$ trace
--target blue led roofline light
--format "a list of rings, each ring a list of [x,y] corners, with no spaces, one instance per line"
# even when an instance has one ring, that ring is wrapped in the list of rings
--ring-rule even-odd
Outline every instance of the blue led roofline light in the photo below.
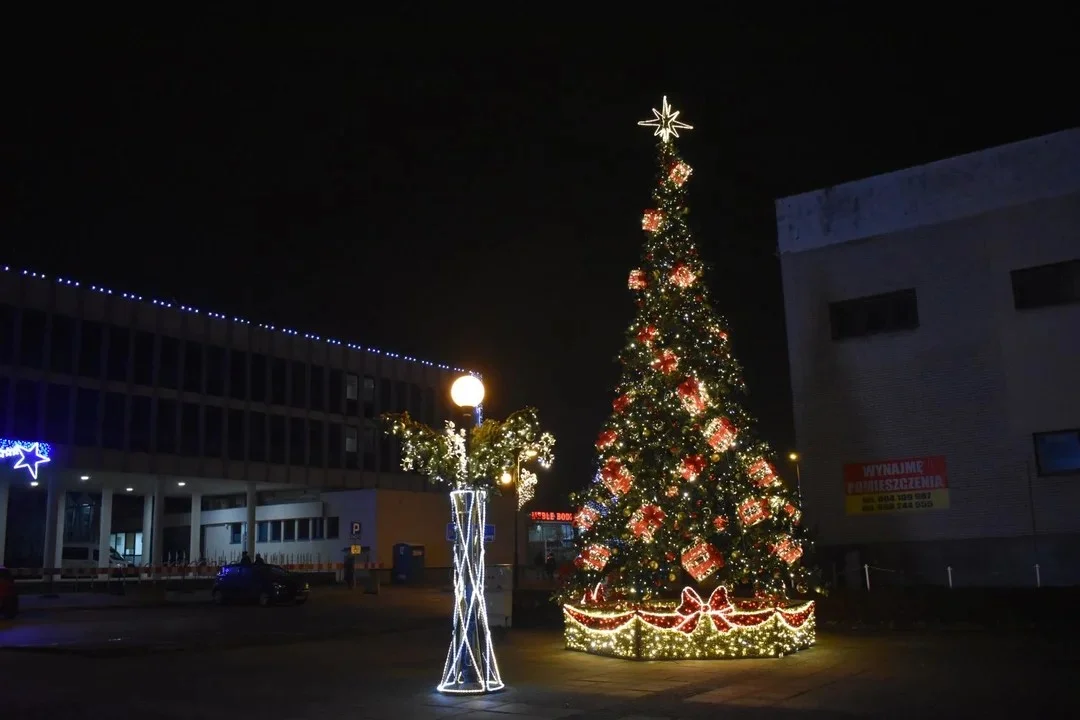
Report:
[[[37,480],[39,466],[51,462],[51,448],[47,443],[0,438],[0,459],[7,461],[14,459],[13,469],[26,469],[34,480]]]
[[[477,374],[458,367],[452,367],[447,364],[418,359],[414,357],[363,346],[359,344],[346,342],[330,338],[324,338],[314,333],[301,333],[295,330],[277,327],[271,324],[260,323],[256,326],[265,330],[279,332],[292,336],[301,336],[309,340],[325,342],[332,345],[343,346],[358,351],[369,352],[391,358],[404,360],[455,372]],[[155,299],[150,300],[133,293],[120,292],[115,294],[121,298],[134,301],[149,302],[153,305],[168,308],[176,307],[180,311],[206,315],[212,318],[251,326],[251,321],[234,316],[230,318],[224,314],[215,312],[202,312],[197,308],[172,302]],[[81,283],[67,278],[55,278],[53,282],[74,287],[82,287]],[[20,275],[43,280],[47,279],[47,275],[23,269]],[[109,295],[114,295],[112,290],[96,285],[90,285],[88,290]],[[6,265],[1,269],[5,272],[12,272],[12,267]]]

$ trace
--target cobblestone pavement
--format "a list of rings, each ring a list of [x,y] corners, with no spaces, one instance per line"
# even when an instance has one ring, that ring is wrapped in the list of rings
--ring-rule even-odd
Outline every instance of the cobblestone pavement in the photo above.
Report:
[[[497,640],[497,649],[507,690],[487,697],[444,697],[433,691],[445,653],[448,629],[427,629],[233,649],[180,649],[100,659],[74,653],[23,651],[0,652],[3,717],[50,718],[69,716],[154,719],[205,718],[297,720],[336,717],[352,720],[456,717],[460,720],[518,720],[577,717],[592,720],[647,720],[657,718],[971,717],[1020,713],[1034,717],[1066,717],[1078,662],[1064,642],[1024,635],[995,636],[970,633],[850,635],[825,634],[813,649],[780,659],[700,662],[629,662],[564,651],[558,632],[517,630]]]

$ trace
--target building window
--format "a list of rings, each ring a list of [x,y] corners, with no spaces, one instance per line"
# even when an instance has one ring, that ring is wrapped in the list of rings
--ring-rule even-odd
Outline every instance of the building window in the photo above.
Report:
[[[324,522],[323,518],[311,518],[311,540],[322,540],[324,537]]]
[[[327,427],[327,466],[330,468],[341,468],[341,461],[343,434],[343,428],[341,424],[337,423],[329,423]]]
[[[323,467],[323,445],[324,425],[323,421],[312,419],[308,421],[308,453],[309,451],[308,464],[312,467]]]
[[[122,394],[113,392],[104,393],[102,429],[102,446],[109,449],[124,450],[125,420],[125,414],[126,396]]]
[[[248,380],[248,356],[246,352],[242,351],[232,350],[229,354],[229,364],[230,384],[229,393],[232,398],[238,400],[246,400],[248,392],[247,384]]]
[[[333,540],[338,539],[339,527],[339,518],[335,516],[326,518],[326,539]]]
[[[229,525],[230,531],[230,544],[237,545],[241,544],[243,532],[243,523],[232,523]]]
[[[918,309],[915,289],[906,289],[900,291],[831,303],[829,306],[832,340],[840,340],[916,329],[919,325]]]
[[[46,392],[45,419],[45,439],[51,442],[65,444],[69,443],[69,430],[71,413],[70,406],[71,389],[68,385],[48,384]]]
[[[374,418],[375,378],[368,376],[364,376],[363,381],[363,414],[365,418]]]
[[[1039,476],[1067,475],[1080,475],[1080,429],[1071,429],[1058,431],[1033,433],[1037,468]]]
[[[171,454],[176,452],[177,418],[177,404],[175,400],[159,399],[158,404],[156,430],[156,452]]]
[[[180,342],[176,338],[161,336],[160,341],[160,348],[158,368],[158,381],[161,387],[174,390],[178,388],[179,378],[179,364]]]
[[[43,368],[45,348],[46,326],[47,317],[45,313],[37,310],[24,308],[22,312],[22,318],[20,352],[20,365],[31,368],[38,369]]]
[[[307,368],[304,362],[300,361],[293,361],[292,366],[292,373],[290,389],[291,393],[290,398],[290,402],[291,406],[299,409],[303,409],[307,408]]]
[[[129,438],[129,449],[135,452],[150,452],[152,444],[152,397],[140,395],[132,395],[131,400],[131,416]]]
[[[188,456],[198,456],[200,452],[200,423],[201,407],[197,404],[185,402],[181,404],[180,435],[180,454]]]
[[[346,383],[345,396],[347,400],[355,401],[358,399],[359,387],[359,379],[357,375],[351,373],[346,375]]]
[[[354,426],[347,426],[345,429],[345,449],[346,453],[354,454],[358,452],[358,429]]]
[[[0,304],[0,364],[9,364],[13,357],[13,349],[15,345],[15,331],[17,311],[13,306],[5,304]]]
[[[244,422],[244,410],[236,408],[229,408],[227,416],[227,431],[228,437],[227,441],[228,457],[230,461],[244,461],[244,439],[245,435]]]
[[[256,526],[257,528],[257,536],[256,541],[259,543],[264,543],[268,542],[269,532],[269,525],[268,521],[259,521]]]
[[[106,375],[108,380],[127,383],[130,361],[130,352],[131,332],[125,328],[110,327],[108,334],[109,339],[107,353]]]
[[[249,420],[249,458],[251,461],[262,462],[266,461],[266,446],[267,442],[266,421],[266,417],[265,413],[251,412]]]
[[[223,447],[224,416],[222,407],[206,406],[204,410],[204,442],[203,455],[207,457],[218,458],[222,457]]]
[[[1080,258],[1068,261],[1011,271],[1011,277],[1015,308],[1019,310],[1080,303]]]
[[[267,395],[266,391],[267,387],[267,366],[268,360],[266,356],[261,354],[252,353],[250,359],[250,384],[249,393],[251,402],[265,402]]]
[[[327,408],[328,412],[337,414],[341,413],[344,400],[344,373],[340,370],[334,369],[330,369],[328,373],[328,390],[329,404]]]
[[[275,405],[286,405],[286,395],[288,367],[288,363],[283,359],[273,357],[271,369],[271,403]]]
[[[310,409],[320,411],[324,410],[325,402],[325,372],[323,368],[318,366],[312,365],[310,369]]]
[[[92,447],[97,445],[99,398],[99,391],[86,388],[78,388],[76,394],[75,422],[74,433],[74,443],[79,446]]]
[[[202,372],[203,346],[199,343],[187,341],[184,348],[183,390],[189,392],[202,394]]]
[[[286,418],[281,415],[270,415],[269,451],[268,456],[270,462],[276,464],[285,464],[286,438]]]
[[[63,315],[53,315],[50,336],[50,366],[53,372],[68,374],[72,374],[74,369],[76,324],[74,319]]]
[[[289,464],[296,466],[304,466],[306,463],[306,457],[305,448],[307,439],[306,435],[305,420],[302,418],[294,418],[289,419]]]
[[[296,521],[291,519],[282,520],[284,529],[283,540],[286,542],[293,542],[296,538]]]
[[[297,534],[297,540],[305,541],[310,539],[310,520],[306,518],[296,520],[297,528],[296,532]]]
[[[205,350],[206,371],[205,388],[206,394],[216,397],[221,397],[225,396],[226,356],[224,348],[214,346],[207,346]]]
[[[99,323],[84,320],[81,324],[80,331],[79,360],[78,364],[80,376],[96,379],[100,379],[102,368],[103,328]]]
[[[18,380],[15,385],[15,399],[14,430],[17,437],[30,439],[40,437],[38,429],[39,386],[36,382],[28,380]]]
[[[279,521],[272,521],[270,524],[271,537],[270,542],[281,542],[282,538],[282,521],[278,520]]]
[[[154,386],[153,377],[155,362],[154,354],[155,350],[155,336],[151,333],[139,330],[135,332],[134,341],[134,357],[133,378],[135,383],[144,386]]]

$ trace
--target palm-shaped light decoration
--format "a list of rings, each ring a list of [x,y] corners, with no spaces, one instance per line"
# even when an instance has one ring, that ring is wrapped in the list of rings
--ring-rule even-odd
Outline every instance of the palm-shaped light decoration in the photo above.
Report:
[[[417,472],[450,487],[452,517],[455,527],[454,554],[454,613],[452,638],[438,690],[445,693],[469,694],[493,692],[504,688],[492,644],[484,594],[484,530],[489,492],[498,492],[498,481],[506,470],[527,457],[547,467],[553,462],[554,436],[540,431],[537,413],[532,407],[511,414],[505,421],[485,420],[470,432],[448,421],[441,432],[413,419],[407,413],[383,415],[390,433],[401,441],[401,469]],[[462,376],[454,384],[450,394],[457,405],[475,409],[483,399],[483,386],[475,376]]]

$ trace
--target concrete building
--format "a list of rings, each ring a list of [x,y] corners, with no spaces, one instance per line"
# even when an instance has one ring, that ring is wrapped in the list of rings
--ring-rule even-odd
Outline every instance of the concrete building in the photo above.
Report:
[[[815,529],[825,571],[853,584],[865,582],[864,565],[870,565],[871,582],[1015,586],[1080,584],[1080,348],[1080,130],[1074,129],[778,200],[776,210],[802,486],[807,522]]]
[[[112,550],[136,564],[155,566],[181,559],[231,559],[244,550],[311,562],[341,561],[343,547],[356,543],[372,547],[373,561],[390,562],[390,545],[398,541],[433,544],[428,565],[450,566],[445,530],[450,511],[444,492],[430,493],[423,477],[400,472],[397,444],[376,425],[380,413],[405,410],[433,425],[453,415],[448,389],[461,369],[164,301],[4,267],[0,283],[0,564],[34,569],[63,567],[66,553],[105,568]],[[491,551],[507,563],[512,552],[505,532]]]

